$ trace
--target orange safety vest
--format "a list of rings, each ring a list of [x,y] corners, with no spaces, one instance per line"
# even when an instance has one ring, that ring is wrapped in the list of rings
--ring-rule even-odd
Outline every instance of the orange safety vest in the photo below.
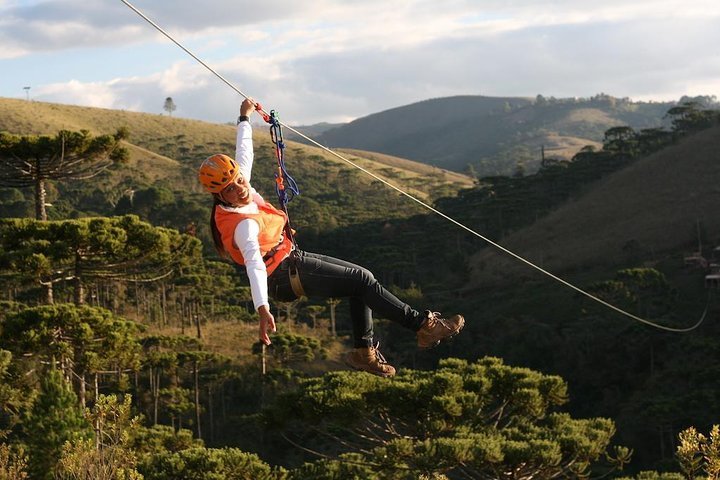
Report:
[[[292,242],[284,232],[284,228],[287,221],[286,214],[267,203],[259,207],[259,212],[255,214],[250,214],[234,212],[229,212],[220,207],[215,209],[215,222],[220,233],[223,246],[235,262],[241,265],[246,265],[240,249],[234,244],[234,234],[237,224],[246,219],[254,219],[259,225],[260,229],[258,237],[260,251],[267,269],[267,274],[271,275],[280,263],[289,256],[292,249]]]

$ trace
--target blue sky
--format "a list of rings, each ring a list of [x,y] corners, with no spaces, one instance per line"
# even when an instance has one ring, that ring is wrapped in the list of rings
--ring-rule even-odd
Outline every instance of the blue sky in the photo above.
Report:
[[[636,100],[676,100],[684,95],[720,95],[720,3],[715,0],[594,1],[580,0],[368,0],[258,1],[244,0],[130,0],[134,5],[240,89],[280,113],[285,123],[304,124],[345,121],[413,102],[452,95],[589,97],[600,92]],[[0,96],[53,102],[161,113],[165,97],[172,96],[177,106],[175,116],[219,122],[234,120],[241,97],[154,29],[119,0],[0,0]]]

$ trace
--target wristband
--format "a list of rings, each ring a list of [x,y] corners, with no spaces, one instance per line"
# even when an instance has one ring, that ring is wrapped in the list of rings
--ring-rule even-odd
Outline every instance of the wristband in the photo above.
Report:
[[[239,125],[240,123],[244,121],[248,121],[249,123],[249,117],[244,115],[240,115],[237,120],[237,124]]]

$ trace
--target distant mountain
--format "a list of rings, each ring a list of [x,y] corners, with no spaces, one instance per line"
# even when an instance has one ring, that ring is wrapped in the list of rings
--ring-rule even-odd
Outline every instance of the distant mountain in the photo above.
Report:
[[[353,148],[384,153],[410,159],[456,171],[466,171],[470,165],[479,175],[513,174],[519,167],[527,174],[536,171],[541,161],[543,148],[547,157],[569,159],[585,145],[600,145],[605,131],[613,126],[626,125],[637,129],[663,126],[663,116],[675,103],[634,102],[601,94],[589,99],[573,99],[465,96],[432,99],[370,115],[322,133],[316,140],[332,148]]]
[[[293,126],[293,128],[313,139],[315,139],[327,131],[346,125],[345,123],[332,123],[322,122],[317,124],[307,125]],[[284,135],[286,139],[291,140],[305,142],[305,140],[301,137],[290,131],[287,131]]]

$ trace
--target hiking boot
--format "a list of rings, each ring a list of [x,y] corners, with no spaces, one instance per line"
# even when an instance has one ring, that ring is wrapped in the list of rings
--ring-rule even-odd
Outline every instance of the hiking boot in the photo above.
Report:
[[[349,367],[383,377],[391,377],[395,375],[395,368],[387,363],[376,347],[366,347],[364,348],[356,348],[345,355],[344,360]]]
[[[444,340],[458,334],[463,327],[465,322],[463,316],[459,315],[454,315],[448,319],[441,318],[438,312],[425,311],[426,318],[421,327],[417,332],[418,347],[422,349],[432,348]]]

